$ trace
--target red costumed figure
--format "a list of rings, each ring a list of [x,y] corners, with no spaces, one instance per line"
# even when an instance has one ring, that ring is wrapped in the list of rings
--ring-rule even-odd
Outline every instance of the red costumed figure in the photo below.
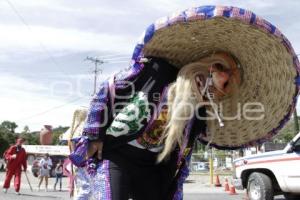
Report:
[[[17,194],[19,195],[20,186],[21,182],[21,175],[22,165],[25,172],[27,170],[26,153],[25,149],[23,147],[22,149],[22,144],[25,140],[18,138],[16,144],[12,146],[6,151],[5,155],[5,159],[8,161],[7,166],[7,170],[5,180],[3,187],[3,191],[6,193],[8,188],[10,187],[10,182],[13,176],[15,176],[14,179],[14,185],[16,193]]]

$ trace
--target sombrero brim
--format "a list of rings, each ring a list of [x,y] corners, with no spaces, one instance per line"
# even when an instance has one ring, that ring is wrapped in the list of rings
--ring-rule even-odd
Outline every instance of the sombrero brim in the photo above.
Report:
[[[255,105],[250,104],[254,102],[260,102],[264,109],[264,117],[260,120],[253,120],[245,119],[243,115],[239,120],[225,120],[225,126],[222,128],[208,123],[208,131],[206,137],[200,138],[205,142],[211,141],[214,146],[221,148],[232,148],[243,147],[263,142],[269,139],[278,132],[289,119],[295,107],[299,89],[295,83],[295,78],[298,78],[300,66],[299,62],[290,43],[282,33],[273,25],[262,18],[247,10],[233,7],[215,6],[203,6],[189,9],[161,19],[150,25],[137,45],[133,54],[133,67],[130,69],[129,74],[135,74],[144,66],[137,63],[141,57],[154,56],[165,58],[171,63],[178,67],[198,60],[202,57],[210,53],[220,51],[229,53],[236,57],[240,63],[242,69],[243,79],[237,97],[237,101],[243,108],[247,103],[248,109],[256,109]],[[232,109],[231,99],[225,99],[222,103],[223,116],[233,116]],[[257,117],[263,113],[246,113],[251,117]]]

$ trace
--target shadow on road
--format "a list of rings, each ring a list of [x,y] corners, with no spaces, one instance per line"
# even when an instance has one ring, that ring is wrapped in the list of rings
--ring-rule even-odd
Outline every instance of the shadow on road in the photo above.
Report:
[[[51,198],[55,199],[59,197],[48,195],[41,195],[27,194],[21,194],[21,196],[32,197],[40,197],[47,198]]]
[[[197,182],[194,180],[185,180],[184,184],[185,183],[186,184],[193,183]]]
[[[21,199],[36,199],[38,198],[43,199],[47,198],[45,199],[61,199],[61,198],[57,196],[47,195],[39,194],[41,195],[30,194],[26,193],[22,193],[19,195],[17,195],[13,193],[8,193],[1,196],[1,200],[2,198],[2,197],[6,199],[14,199],[20,197],[21,197]]]

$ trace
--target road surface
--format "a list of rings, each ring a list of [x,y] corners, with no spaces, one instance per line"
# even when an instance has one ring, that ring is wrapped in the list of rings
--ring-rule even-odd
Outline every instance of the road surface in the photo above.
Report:
[[[209,180],[209,176],[197,175],[191,175],[188,179],[184,186],[184,200],[241,200],[245,199],[245,191],[237,191],[238,194],[234,195],[230,195],[224,191],[223,187],[215,187],[208,184]],[[63,179],[63,187],[61,192],[53,190],[53,186],[55,179],[50,177],[49,181],[48,192],[44,192],[44,184],[39,192],[37,189],[38,179],[34,177],[29,173],[28,174],[29,178],[34,190],[32,193],[27,183],[26,178],[23,173],[22,178],[21,195],[16,195],[12,187],[5,195],[1,190],[0,195],[0,199],[3,200],[68,200],[70,199],[68,191],[68,179],[66,178]],[[0,184],[3,185],[4,176],[4,172],[0,172]],[[275,200],[285,200],[282,196],[275,198]],[[220,177],[221,183],[223,183],[225,177]],[[13,184],[10,185],[13,186]]]

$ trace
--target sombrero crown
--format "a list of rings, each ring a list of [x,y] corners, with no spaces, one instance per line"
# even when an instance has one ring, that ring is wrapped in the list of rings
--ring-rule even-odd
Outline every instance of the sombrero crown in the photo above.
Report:
[[[136,45],[132,59],[133,63],[128,72],[127,78],[136,74],[145,66],[139,62],[141,58],[151,56],[164,58],[177,67],[181,67],[189,63],[194,62],[205,56],[214,52],[226,52],[238,59],[243,76],[237,97],[237,101],[242,110],[239,114],[243,114],[244,109],[257,109],[257,105],[261,105],[262,112],[248,112],[246,116],[238,117],[238,120],[224,120],[225,126],[221,128],[208,123],[207,137],[201,137],[204,142],[212,141],[213,146],[225,148],[236,148],[263,142],[277,133],[289,119],[294,109],[299,90],[297,85],[300,66],[298,59],[288,39],[273,25],[250,11],[235,7],[215,6],[202,6],[188,9],[182,12],[178,12],[168,17],[161,18],[147,28],[140,42]],[[232,116],[231,98],[222,100],[222,117]],[[263,114],[263,119],[256,119]]]

